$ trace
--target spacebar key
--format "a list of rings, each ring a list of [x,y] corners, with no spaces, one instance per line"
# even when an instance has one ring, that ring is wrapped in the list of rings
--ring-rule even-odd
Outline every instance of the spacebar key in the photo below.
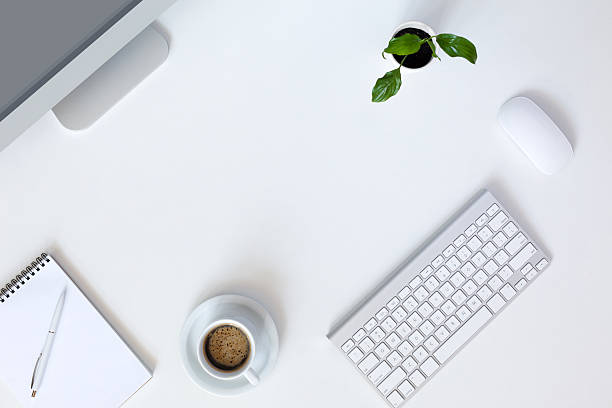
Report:
[[[449,359],[453,354],[456,351],[472,337],[492,316],[491,312],[487,308],[483,306],[459,329],[443,344],[438,349],[433,355],[442,363]]]

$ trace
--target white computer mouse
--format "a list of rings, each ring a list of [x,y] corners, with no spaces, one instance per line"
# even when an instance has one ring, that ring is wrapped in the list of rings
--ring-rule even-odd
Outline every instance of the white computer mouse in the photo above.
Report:
[[[521,96],[517,96],[504,103],[499,109],[498,118],[501,125],[510,137],[541,172],[548,175],[554,174],[566,165],[573,156],[573,149],[565,135],[544,111],[529,98]]]

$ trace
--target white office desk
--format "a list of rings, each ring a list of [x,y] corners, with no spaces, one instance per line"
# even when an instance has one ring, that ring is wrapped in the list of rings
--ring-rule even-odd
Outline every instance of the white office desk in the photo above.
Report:
[[[125,407],[385,407],[384,402],[325,337],[332,323],[374,286],[480,188],[490,187],[553,257],[552,267],[410,402],[410,407],[610,407],[612,399],[608,386],[612,376],[611,273],[612,219],[610,109],[612,58],[609,45],[611,8],[608,2],[515,1],[511,2],[459,1],[208,1],[182,0],[160,19],[170,36],[171,54],[166,63],[90,130],[78,134],[64,130],[49,113],[0,154],[0,281],[10,278],[22,264],[43,249],[52,252],[147,363],[154,367],[154,378]],[[262,300],[273,312],[281,333],[281,351],[275,371],[253,392],[231,400],[214,397],[195,386],[183,371],[178,350],[179,331],[188,313],[205,298],[224,292],[243,292]],[[412,18],[423,19],[438,31],[465,35],[477,45],[479,56],[476,66],[444,56],[419,75],[405,76],[400,94],[384,104],[369,103],[372,84],[389,68],[379,55],[395,25]],[[553,177],[540,175],[503,134],[495,118],[499,104],[515,94],[527,94],[551,114],[573,143],[576,155],[569,167]],[[0,384],[0,407],[16,405],[4,384]]]

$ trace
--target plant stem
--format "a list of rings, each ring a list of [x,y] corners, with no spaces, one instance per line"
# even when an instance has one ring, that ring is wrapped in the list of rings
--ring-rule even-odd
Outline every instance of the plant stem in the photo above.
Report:
[[[401,61],[400,64],[400,68],[402,67],[405,60],[408,56],[409,55],[405,55]]]

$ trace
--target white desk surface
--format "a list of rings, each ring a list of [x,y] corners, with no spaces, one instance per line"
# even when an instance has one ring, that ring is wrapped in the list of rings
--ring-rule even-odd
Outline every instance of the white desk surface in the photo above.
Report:
[[[172,41],[169,60],[90,130],[72,134],[49,113],[0,154],[0,281],[13,275],[18,267],[42,250],[52,252],[154,371],[154,379],[124,407],[385,407],[382,400],[325,337],[331,324],[387,274],[481,187],[490,187],[554,257],[550,269],[411,401],[410,407],[543,407],[611,406],[612,357],[610,239],[612,224],[610,105],[612,58],[609,48],[611,7],[608,2],[458,1],[211,1],[181,0],[159,19]],[[205,298],[224,292],[249,293],[270,307],[281,331],[281,351],[276,369],[255,391],[233,399],[216,398],[195,386],[183,371],[178,350],[178,333],[188,313]],[[423,19],[438,31],[466,35],[478,46],[478,64],[445,58],[418,75],[406,76],[400,94],[385,104],[369,103],[371,85],[388,67],[379,54],[395,25],[410,19]],[[532,96],[568,134],[576,154],[569,167],[551,178],[540,174],[505,136],[495,121],[499,105],[517,93]],[[12,407],[17,403],[0,383],[0,407]]]

